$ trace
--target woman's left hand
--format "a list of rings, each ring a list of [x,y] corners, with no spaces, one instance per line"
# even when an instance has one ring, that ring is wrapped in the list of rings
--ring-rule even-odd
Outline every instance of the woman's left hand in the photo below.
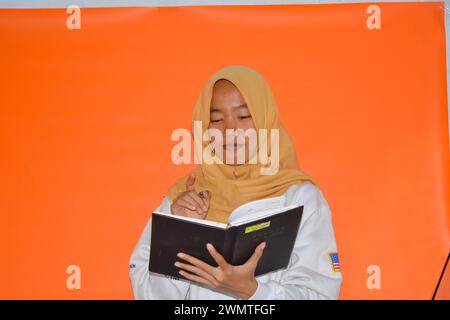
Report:
[[[245,264],[237,266],[230,265],[215,249],[211,244],[207,244],[207,249],[218,265],[218,267],[214,267],[196,258],[184,253],[178,253],[178,257],[190,263],[190,264],[178,262],[174,265],[182,269],[179,273],[187,279],[201,283],[215,289],[220,289],[236,296],[242,299],[248,299],[254,294],[257,288],[258,284],[254,276],[255,270],[264,250],[265,241],[257,246],[253,254]]]

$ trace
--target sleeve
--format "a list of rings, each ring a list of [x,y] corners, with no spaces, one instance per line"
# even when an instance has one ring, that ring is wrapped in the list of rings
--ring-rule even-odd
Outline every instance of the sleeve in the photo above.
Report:
[[[261,300],[292,299],[299,300],[338,299],[342,280],[339,263],[330,209],[319,189],[311,202],[305,205],[305,209],[309,206],[310,213],[301,224],[289,265],[282,273],[280,281],[271,280],[264,283],[257,279],[258,285],[257,289],[253,295],[248,299],[253,300]]]
[[[190,287],[190,283],[186,281],[169,278],[161,275],[150,273],[148,269],[149,261],[151,234],[151,229],[152,219],[150,218],[130,258],[129,274],[135,299],[140,300],[155,299],[159,300],[174,299],[180,300],[186,298]],[[170,203],[166,196],[161,205],[155,210],[163,212],[170,213]]]

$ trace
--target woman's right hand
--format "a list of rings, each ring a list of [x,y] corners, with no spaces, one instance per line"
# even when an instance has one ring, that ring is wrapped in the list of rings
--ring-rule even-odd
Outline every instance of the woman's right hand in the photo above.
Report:
[[[186,181],[186,191],[177,196],[174,200],[171,206],[171,210],[172,214],[177,215],[190,217],[200,219],[205,219],[208,212],[210,203],[211,195],[211,191],[202,191],[203,197],[202,199],[195,190],[194,186],[195,180],[195,174],[196,173],[192,172]]]

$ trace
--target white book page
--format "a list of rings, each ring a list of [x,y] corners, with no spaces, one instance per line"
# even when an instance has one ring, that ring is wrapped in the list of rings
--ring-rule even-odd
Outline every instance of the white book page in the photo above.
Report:
[[[230,226],[233,225],[237,226],[251,221],[281,213],[296,207],[298,205],[285,206],[286,200],[284,195],[280,196],[252,201],[242,205],[235,209],[230,215],[228,220],[228,224],[203,219],[199,219],[155,211],[154,214],[158,214],[182,220],[193,222],[225,229]]]
[[[261,215],[266,212],[274,212],[280,210],[285,207],[286,200],[284,195],[275,197],[257,200],[242,205],[234,210],[231,214],[228,220],[229,224],[236,225],[239,221],[243,220],[248,221],[252,220],[257,216]]]
[[[177,219],[182,220],[193,222],[205,225],[226,229],[228,225],[223,223],[208,220],[202,219],[193,218],[184,216],[177,215],[161,212],[155,211],[154,214],[157,214]]]
[[[240,218],[229,223],[230,226],[238,226],[246,223],[264,218],[271,217],[294,208],[298,207],[300,205],[292,205],[280,208],[263,211],[255,212],[246,216]]]

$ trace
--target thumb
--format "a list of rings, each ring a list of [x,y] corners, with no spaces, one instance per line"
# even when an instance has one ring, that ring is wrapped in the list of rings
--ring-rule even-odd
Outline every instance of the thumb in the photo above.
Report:
[[[189,175],[186,181],[186,190],[189,191],[195,191],[195,186],[194,188],[195,180],[195,173],[193,170]]]
[[[266,245],[266,242],[263,242],[257,246],[254,252],[247,262],[246,264],[247,264],[251,265],[253,269],[256,269],[258,263],[263,254],[264,249]]]
[[[204,191],[205,198],[208,202],[211,198],[211,191],[207,190]]]
[[[209,208],[210,204],[211,196],[211,194],[212,196],[211,191],[207,190],[205,191],[204,192],[205,196],[204,199],[208,208]]]

